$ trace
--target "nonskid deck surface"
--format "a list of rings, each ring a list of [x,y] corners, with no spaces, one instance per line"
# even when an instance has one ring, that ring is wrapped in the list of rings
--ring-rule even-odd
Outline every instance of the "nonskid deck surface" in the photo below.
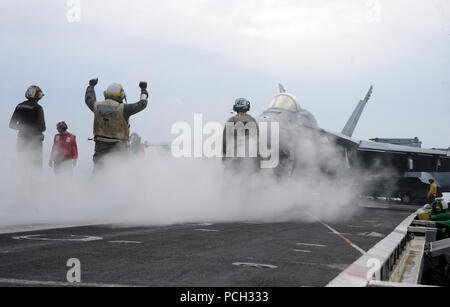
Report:
[[[134,286],[324,286],[390,232],[418,207],[411,206],[361,202],[357,214],[346,220],[336,223],[325,221],[307,222],[261,223],[189,224],[161,227],[121,227],[113,225],[104,225],[35,230],[31,232],[7,233],[0,234],[0,286],[65,286],[67,281],[67,261],[72,257],[80,260],[82,285],[93,286],[121,285]]]

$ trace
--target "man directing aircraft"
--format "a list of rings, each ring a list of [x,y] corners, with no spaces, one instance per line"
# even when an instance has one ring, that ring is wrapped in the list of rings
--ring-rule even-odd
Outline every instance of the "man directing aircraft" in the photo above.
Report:
[[[147,106],[148,101],[147,82],[140,82],[141,94],[140,99],[137,103],[129,104],[124,104],[126,101],[126,94],[121,84],[113,83],[108,87],[104,93],[105,100],[100,102],[96,100],[96,96],[94,87],[98,83],[98,79],[93,79],[89,81],[89,85],[86,90],[85,100],[86,104],[94,114],[94,129],[93,129],[95,145],[95,153],[93,157],[94,163],[94,171],[103,164],[104,157],[114,153],[123,155],[127,154],[129,137],[130,133],[129,128],[129,118],[133,115],[144,110]]]

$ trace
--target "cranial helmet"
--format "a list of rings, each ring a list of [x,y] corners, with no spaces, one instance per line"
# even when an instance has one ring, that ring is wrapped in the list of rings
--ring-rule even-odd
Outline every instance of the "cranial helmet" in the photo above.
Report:
[[[56,126],[56,127],[59,133],[60,132],[65,132],[68,128],[67,124],[63,121],[61,122],[59,122]]]
[[[247,99],[243,98],[240,98],[236,99],[234,104],[233,109],[236,112],[246,112],[250,110],[250,103]]]
[[[124,99],[126,99],[126,95],[125,93],[122,85],[117,83],[112,83],[112,84],[108,86],[108,87],[104,93],[105,99],[112,99],[119,102],[123,102]]]
[[[29,86],[25,94],[25,97],[30,100],[40,100],[44,95],[44,94],[40,87],[35,85]]]

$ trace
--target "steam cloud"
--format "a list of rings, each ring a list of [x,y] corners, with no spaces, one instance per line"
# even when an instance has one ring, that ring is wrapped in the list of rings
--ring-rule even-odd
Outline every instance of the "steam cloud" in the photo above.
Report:
[[[88,173],[68,179],[19,167],[14,154],[14,146],[3,150],[1,185],[2,201],[0,206],[1,214],[0,226],[39,224],[78,225],[108,223],[118,223],[130,225],[163,225],[200,222],[250,222],[315,221],[319,219],[335,220],[352,213],[357,207],[354,201],[356,193],[342,163],[342,154],[331,144],[323,144],[318,148],[313,144],[317,140],[305,134],[297,145],[301,148],[303,155],[296,163],[297,169],[292,177],[278,178],[268,169],[252,175],[238,175],[225,171],[221,159],[195,159],[173,158],[169,152],[153,147],[148,150],[145,160],[126,160],[112,159],[110,167],[98,175],[92,176]],[[340,165],[332,177],[322,170]],[[356,179],[354,170],[350,178]]]

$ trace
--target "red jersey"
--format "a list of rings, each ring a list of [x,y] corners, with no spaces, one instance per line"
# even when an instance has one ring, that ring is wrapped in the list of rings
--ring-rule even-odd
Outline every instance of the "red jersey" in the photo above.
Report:
[[[56,134],[54,138],[54,142],[51,153],[50,161],[58,161],[76,159],[78,158],[78,152],[76,140],[76,136],[68,132],[61,134]]]

